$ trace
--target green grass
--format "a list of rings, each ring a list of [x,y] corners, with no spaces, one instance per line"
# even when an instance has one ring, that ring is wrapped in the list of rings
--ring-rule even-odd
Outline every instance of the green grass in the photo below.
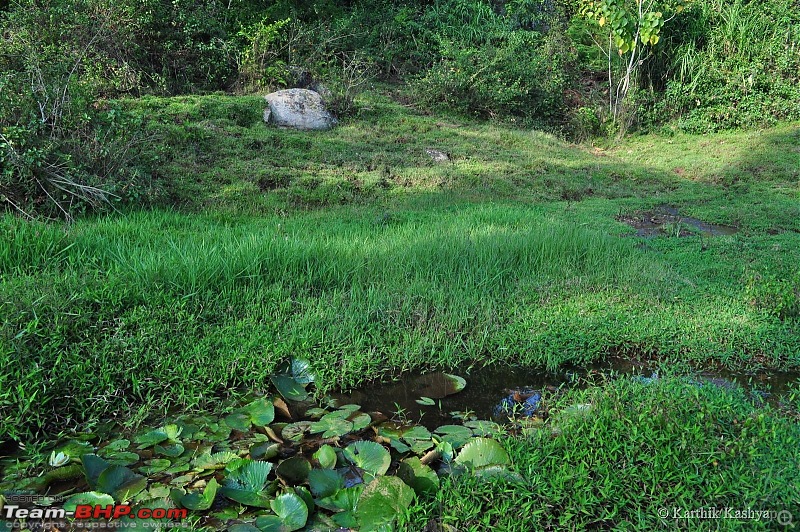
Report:
[[[17,436],[111,418],[132,424],[154,410],[204,407],[233,390],[260,388],[278,361],[290,355],[308,356],[320,373],[321,389],[348,388],[406,371],[512,362],[551,368],[567,363],[581,364],[619,353],[681,362],[722,363],[737,367],[797,368],[800,343],[797,319],[775,312],[775,293],[791,296],[800,256],[796,124],[760,133],[731,133],[709,137],[638,137],[604,149],[571,145],[546,134],[418,112],[396,103],[390,89],[366,95],[359,116],[328,133],[305,133],[267,128],[260,122],[261,98],[216,96],[130,100],[126,105],[146,118],[153,139],[147,157],[155,180],[141,200],[161,207],[85,218],[68,227],[27,222],[8,216],[2,219],[0,249],[0,353],[6,369],[0,373],[1,432]],[[614,216],[664,203],[678,206],[685,214],[742,228],[736,236],[715,238],[660,238],[641,245]],[[435,165],[424,151],[429,147],[449,152],[451,162]]]
[[[731,508],[731,512],[761,511],[786,512],[796,521],[800,500],[798,469],[800,462],[800,424],[772,408],[754,406],[742,389],[731,391],[711,385],[697,386],[682,378],[666,377],[647,385],[625,378],[583,390],[573,390],[552,400],[550,419],[543,425],[534,426],[503,440],[523,481],[489,480],[466,476],[448,479],[437,495],[412,508],[406,517],[405,530],[422,530],[431,520],[461,530],[582,530],[588,529],[640,530],[681,529],[702,530],[781,529],[776,519],[753,519],[685,517],[688,511]],[[591,405],[587,413],[570,413],[571,404]],[[666,509],[666,519],[658,513]]]

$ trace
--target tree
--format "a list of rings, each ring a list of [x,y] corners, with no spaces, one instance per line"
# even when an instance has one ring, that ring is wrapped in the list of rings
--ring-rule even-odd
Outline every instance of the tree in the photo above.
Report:
[[[629,93],[637,71],[647,58],[647,48],[658,44],[664,25],[684,9],[693,0],[581,0],[581,15],[594,22],[604,31],[608,32],[608,47],[598,44],[608,58],[609,96],[609,109],[615,122],[619,123],[622,105]],[[621,67],[618,80],[614,88],[614,49],[621,60]]]

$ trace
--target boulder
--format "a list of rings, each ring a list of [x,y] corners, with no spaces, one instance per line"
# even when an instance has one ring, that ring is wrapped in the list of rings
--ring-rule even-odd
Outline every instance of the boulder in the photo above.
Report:
[[[265,98],[269,104],[264,113],[264,121],[282,127],[289,127],[304,130],[328,130],[338,123],[331,113],[327,111],[320,95],[316,92],[305,89],[287,89],[268,94]]]

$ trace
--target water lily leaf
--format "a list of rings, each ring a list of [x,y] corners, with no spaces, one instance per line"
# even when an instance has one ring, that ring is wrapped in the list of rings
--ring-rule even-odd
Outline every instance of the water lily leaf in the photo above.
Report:
[[[475,438],[464,446],[455,459],[455,464],[465,466],[471,469],[479,468],[491,465],[509,465],[511,460],[506,450],[495,440],[484,438]]]
[[[178,502],[182,507],[192,510],[199,511],[203,511],[210,508],[216,496],[219,485],[213,477],[202,492],[199,491],[190,493],[180,498]]]
[[[203,441],[209,443],[214,443],[223,441],[228,439],[232,429],[225,423],[217,423],[213,422],[207,424],[205,427],[195,432],[192,438],[197,441]]]
[[[361,406],[357,404],[344,404],[339,407],[338,412],[350,414],[359,411],[361,408]]]
[[[262,508],[270,508],[271,497],[269,491],[257,492],[250,491],[227,487],[222,486],[219,490],[220,493],[226,497],[234,501],[244,505]]]
[[[353,423],[342,417],[335,412],[325,416],[320,420],[312,423],[310,427],[310,431],[312,434],[322,432],[323,438],[329,438],[342,436],[349,433],[353,430]]]
[[[173,458],[177,458],[183,454],[186,448],[180,443],[172,443],[174,444],[162,445],[156,445],[154,448],[154,452],[161,455]]]
[[[322,468],[327,469],[331,469],[335,468],[337,457],[334,448],[327,444],[322,446],[313,454],[313,458],[319,463]]]
[[[392,476],[383,476],[376,479],[367,485],[359,498],[355,513],[356,518],[362,530],[373,530],[380,527],[392,524],[397,516],[405,511],[410,505],[414,498],[414,491],[399,478]]]
[[[344,488],[344,479],[336,471],[329,469],[314,469],[309,474],[308,478],[311,491],[316,498],[324,498],[332,496],[337,492]]]
[[[234,460],[239,458],[239,456],[231,452],[219,452],[214,454],[204,453],[200,455],[192,461],[192,466],[197,469],[222,469],[229,463]]]
[[[172,465],[171,461],[167,459],[152,459],[144,462],[144,465],[138,468],[139,472],[145,475],[153,475],[160,472],[164,471]]]
[[[442,435],[442,440],[448,442],[456,449],[462,446],[473,437],[471,429],[461,425],[445,425],[438,428],[434,431],[437,434]]]
[[[103,448],[99,449],[97,454],[101,456],[105,456],[107,454],[126,450],[130,445],[130,440],[124,439],[118,439],[109,443],[105,446]]]
[[[470,421],[464,423],[465,426],[471,429],[474,435],[479,436],[489,436],[496,435],[502,432],[502,427],[498,424],[492,421],[478,420]]]
[[[250,457],[253,459],[261,459],[268,460],[275,457],[279,454],[281,448],[280,444],[269,441],[251,447],[250,452]]]
[[[440,484],[439,478],[432,468],[422,463],[418,457],[411,457],[402,461],[397,472],[397,476],[407,484],[412,487],[417,494],[435,493],[438,491]]]
[[[303,500],[306,505],[308,509],[309,515],[313,514],[316,508],[313,497],[308,488],[302,486],[298,486],[293,488],[295,493]]]
[[[238,523],[240,524],[235,524],[228,527],[229,532],[262,532],[262,530],[251,524],[243,523]]]
[[[165,474],[173,475],[178,473],[182,473],[187,471],[191,468],[188,462],[184,463],[176,464],[169,468],[164,471]]]
[[[428,429],[423,426],[416,426],[402,432],[402,438],[409,443],[413,443],[413,440],[430,440],[432,436]]]
[[[93,454],[84,454],[81,458],[85,476],[89,485],[93,490],[97,490],[97,484],[100,474],[111,466],[109,462]]]
[[[429,397],[425,397],[423,396],[418,399],[414,400],[419,404],[425,406],[435,406],[436,404],[435,400]]]
[[[353,487],[341,489],[337,491],[332,495],[321,499],[317,501],[318,506],[334,512],[349,511],[354,511],[358,503],[360,496],[364,489],[364,485],[359,485]]]
[[[502,478],[511,482],[524,482],[524,478],[519,474],[510,470],[504,465],[491,465],[483,467],[477,468],[471,471],[476,476],[482,478]]]
[[[246,459],[239,459],[235,464],[231,464],[226,470],[226,475],[224,485],[228,487],[255,492],[261,491],[266,484],[269,475],[273,468],[273,464],[269,462],[258,461]]]
[[[250,429],[251,423],[249,414],[244,412],[238,411],[230,414],[224,417],[224,422],[230,427],[235,430],[244,432]]]
[[[138,449],[143,449],[166,441],[170,438],[163,427],[158,429],[152,430],[146,433],[138,435],[134,438],[134,442],[139,445]]]
[[[131,452],[123,451],[121,452],[111,453],[107,456],[107,460],[110,465],[114,465],[129,466],[136,463],[140,461],[140,458],[138,454]]]
[[[305,416],[313,420],[318,420],[329,412],[323,408],[313,407],[305,411]]]
[[[293,417],[289,409],[288,405],[281,397],[275,396],[272,400],[273,405],[277,413],[278,413],[283,417],[292,421]]]
[[[413,440],[410,450],[416,454],[421,454],[428,451],[434,447],[434,442],[431,440]]]
[[[170,481],[170,485],[181,487],[186,485],[193,481],[196,477],[196,473],[189,473],[189,474],[176,477]]]
[[[91,492],[84,492],[73,495],[64,502],[63,509],[69,512],[70,511],[74,512],[78,505],[99,505],[104,507],[115,504],[112,496],[105,493],[102,493],[93,491]]]
[[[349,420],[353,425],[352,431],[356,432],[366,428],[372,423],[372,419],[369,414],[365,413],[359,413],[349,418]]]
[[[284,427],[281,432],[281,438],[295,442],[300,442],[303,438],[304,434],[308,432],[313,422],[305,421],[295,422]]]
[[[275,512],[276,516],[260,516],[256,521],[256,526],[261,530],[267,532],[293,532],[304,527],[308,519],[308,508],[302,498],[295,493],[291,492],[287,492],[279,496],[272,501],[270,505],[271,509]]]
[[[409,446],[399,440],[393,439],[390,442],[390,446],[395,449],[398,453],[404,454],[412,450]],[[432,442],[431,445],[432,447]]]
[[[117,502],[125,502],[146,488],[147,484],[147,478],[141,475],[135,473],[126,467],[122,466],[110,466],[101,472],[97,480],[97,491],[112,495]]]
[[[164,498],[169,497],[171,493],[171,489],[166,485],[160,484],[151,485],[147,493],[149,499]]]
[[[371,441],[358,441],[349,445],[343,452],[344,456],[352,463],[367,472],[376,475],[384,475],[388,469],[391,463],[391,456],[388,450],[379,444]]]
[[[291,485],[295,485],[305,482],[308,478],[311,468],[310,462],[302,456],[295,456],[281,462],[276,469],[276,474]]]
[[[272,383],[284,399],[291,401],[303,401],[307,399],[308,395],[304,386],[300,384],[290,376],[282,375],[275,375],[270,378]]]

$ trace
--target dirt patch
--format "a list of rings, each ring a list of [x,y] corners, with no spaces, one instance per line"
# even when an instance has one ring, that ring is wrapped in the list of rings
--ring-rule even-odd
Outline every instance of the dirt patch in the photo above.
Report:
[[[620,215],[615,218],[619,221],[625,223],[636,229],[636,236],[643,237],[673,236],[684,237],[700,234],[704,236],[725,236],[732,235],[738,232],[738,228],[708,223],[695,218],[680,215],[676,208],[667,206],[661,206],[652,211],[637,211],[631,214]]]

